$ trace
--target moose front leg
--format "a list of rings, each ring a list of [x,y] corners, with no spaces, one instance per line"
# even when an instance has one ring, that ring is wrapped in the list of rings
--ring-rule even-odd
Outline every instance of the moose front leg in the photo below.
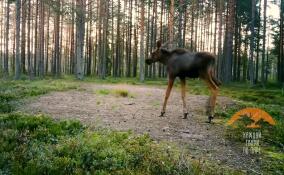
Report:
[[[183,119],[186,119],[188,114],[188,110],[187,109],[185,95],[186,97],[186,82],[185,78],[180,78],[181,82],[181,94],[183,105],[183,111],[184,115]]]
[[[173,84],[174,84],[174,80],[176,79],[173,78],[169,78],[168,85],[166,92],[164,101],[163,106],[160,117],[163,117],[165,113],[167,102],[171,92]]]

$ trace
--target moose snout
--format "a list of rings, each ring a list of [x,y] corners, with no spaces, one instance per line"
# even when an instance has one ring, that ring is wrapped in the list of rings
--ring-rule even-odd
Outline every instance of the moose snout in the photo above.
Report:
[[[145,60],[146,64],[151,65],[149,64],[153,63],[152,59],[147,59]]]

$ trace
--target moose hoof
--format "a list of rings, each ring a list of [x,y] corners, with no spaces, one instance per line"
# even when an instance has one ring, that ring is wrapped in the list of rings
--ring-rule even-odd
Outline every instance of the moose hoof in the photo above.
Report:
[[[184,113],[184,115],[183,119],[187,119],[188,113]]]
[[[158,117],[164,117],[165,112],[161,112],[161,115]]]
[[[208,123],[212,123],[210,122],[212,121],[214,117],[211,115],[209,115],[208,118]]]

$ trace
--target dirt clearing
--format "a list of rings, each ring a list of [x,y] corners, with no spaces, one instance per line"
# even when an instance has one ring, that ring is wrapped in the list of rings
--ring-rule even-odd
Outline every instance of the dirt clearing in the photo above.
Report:
[[[158,117],[160,113],[165,91],[163,87],[138,86],[130,85],[107,85],[89,84],[83,84],[79,90],[74,90],[63,92],[56,92],[50,93],[30,102],[23,106],[21,110],[31,113],[42,113],[47,114],[57,119],[77,119],[90,126],[105,127],[117,130],[132,130],[136,133],[148,133],[154,140],[164,140],[177,143],[183,148],[189,150],[193,159],[210,160],[221,165],[226,165],[236,169],[259,171],[255,159],[247,156],[242,153],[242,145],[237,145],[226,140],[224,136],[225,132],[225,127],[221,118],[214,119],[214,124],[206,124],[207,118],[205,114],[205,107],[209,96],[187,94],[187,103],[190,113],[188,119],[182,119],[182,103],[179,89],[174,88],[168,102],[166,117]],[[217,104],[222,107],[229,105],[234,105],[234,103],[230,98],[224,97],[217,97]]]

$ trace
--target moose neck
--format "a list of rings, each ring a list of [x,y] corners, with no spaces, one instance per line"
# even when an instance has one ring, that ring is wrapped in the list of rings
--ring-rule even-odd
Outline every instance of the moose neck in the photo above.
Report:
[[[169,60],[171,56],[168,54],[164,54],[160,57],[162,58],[158,61],[164,65],[167,65]]]

